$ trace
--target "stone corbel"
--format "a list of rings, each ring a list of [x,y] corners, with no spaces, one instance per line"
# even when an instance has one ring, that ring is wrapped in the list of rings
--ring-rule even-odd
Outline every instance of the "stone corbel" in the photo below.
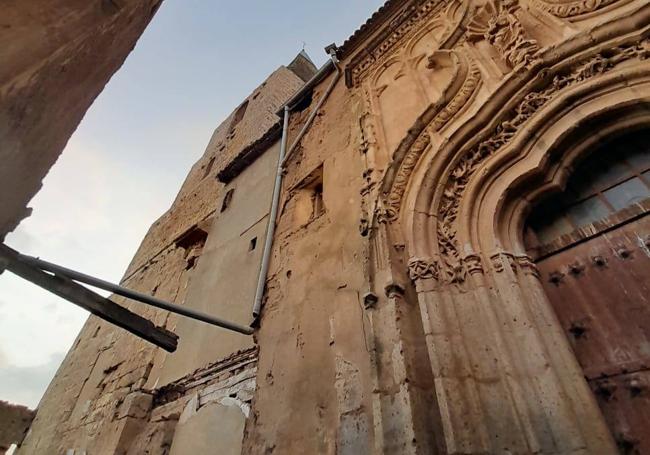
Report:
[[[395,282],[389,282],[384,289],[385,293],[388,298],[400,298],[404,296],[405,290],[404,286],[399,283]]]

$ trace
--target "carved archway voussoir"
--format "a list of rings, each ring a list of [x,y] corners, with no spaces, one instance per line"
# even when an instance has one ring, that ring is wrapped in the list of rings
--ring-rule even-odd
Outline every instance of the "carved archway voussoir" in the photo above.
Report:
[[[624,3],[626,0],[580,0],[576,1],[566,0],[553,1],[545,0],[532,0],[532,4],[541,10],[561,18],[569,18],[590,13],[615,3]]]
[[[447,171],[443,185],[434,201],[437,215],[435,232],[437,236],[438,252],[442,264],[451,269],[457,268],[462,256],[458,235],[459,211],[470,181],[481,168],[492,173],[485,165],[489,158],[505,149],[525,127],[533,116],[549,103],[554,98],[574,85],[581,84],[609,72],[621,63],[632,59],[645,60],[648,56],[648,40],[616,48],[595,55],[575,63],[570,70],[556,73],[546,84],[523,95],[515,109],[496,124],[490,135],[467,149],[456,152],[458,157]]]
[[[397,160],[390,166],[395,170],[387,172],[384,184],[383,206],[385,210],[383,218],[388,222],[395,222],[400,214],[403,201],[411,177],[417,164],[431,144],[431,134],[438,132],[445,126],[469,104],[480,86],[481,80],[481,74],[475,62],[455,51],[444,51],[435,51],[429,58],[429,62],[435,62],[436,55],[443,53],[451,56],[456,66],[455,76],[444,90],[443,95],[438,103],[429,107],[425,113],[420,116],[410,131],[410,135],[399,145],[405,152],[395,154]]]
[[[417,38],[421,36],[438,24],[445,27],[441,37],[440,48],[450,48],[456,43],[462,34],[462,24],[466,19],[470,0],[424,0],[413,6],[407,7],[393,18],[386,28],[378,33],[378,37],[374,39],[363,49],[354,56],[345,70],[347,86],[357,86],[367,79],[369,75],[388,60],[398,54],[409,56]]]

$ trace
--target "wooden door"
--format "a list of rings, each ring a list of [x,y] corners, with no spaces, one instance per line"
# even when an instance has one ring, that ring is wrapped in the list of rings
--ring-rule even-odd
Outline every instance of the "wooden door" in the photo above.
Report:
[[[650,454],[650,215],[650,181],[648,172],[650,135],[644,130],[615,140],[596,151],[571,177],[567,191],[540,205],[531,216],[527,242],[540,270],[544,288],[566,334],[622,454]]]

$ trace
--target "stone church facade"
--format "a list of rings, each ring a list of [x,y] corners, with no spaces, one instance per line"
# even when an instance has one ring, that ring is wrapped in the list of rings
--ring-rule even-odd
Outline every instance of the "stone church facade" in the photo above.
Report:
[[[203,157],[193,167],[170,210],[153,224],[122,280],[122,285],[246,325],[254,323],[253,337],[228,332],[116,297],[117,301],[180,335],[178,351],[169,354],[91,316],[45,394],[19,453],[120,454],[252,453],[583,454],[650,453],[650,309],[650,228],[646,215],[650,206],[650,7],[645,0],[390,0],[340,46],[329,48],[333,60],[317,71],[303,54],[273,73],[216,129]],[[268,227],[274,226],[269,267],[259,314],[251,315]],[[271,203],[278,168],[281,182],[276,214]]]

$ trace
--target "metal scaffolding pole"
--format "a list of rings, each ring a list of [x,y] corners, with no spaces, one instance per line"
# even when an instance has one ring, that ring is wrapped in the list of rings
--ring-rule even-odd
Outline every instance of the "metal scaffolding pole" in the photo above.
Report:
[[[101,279],[54,264],[34,257],[23,255],[19,253],[20,258],[25,262],[46,271],[67,277],[75,281],[84,283],[152,306],[223,328],[247,335],[252,334],[254,330],[250,327],[237,324],[194,310],[153,297],[106,281]]]
[[[20,254],[3,244],[0,244],[0,271],[5,269],[61,297],[83,308],[102,319],[121,328],[170,352],[175,352],[177,345],[178,336],[164,328],[155,326],[152,322],[107,299],[63,276],[49,274],[23,260]]]

